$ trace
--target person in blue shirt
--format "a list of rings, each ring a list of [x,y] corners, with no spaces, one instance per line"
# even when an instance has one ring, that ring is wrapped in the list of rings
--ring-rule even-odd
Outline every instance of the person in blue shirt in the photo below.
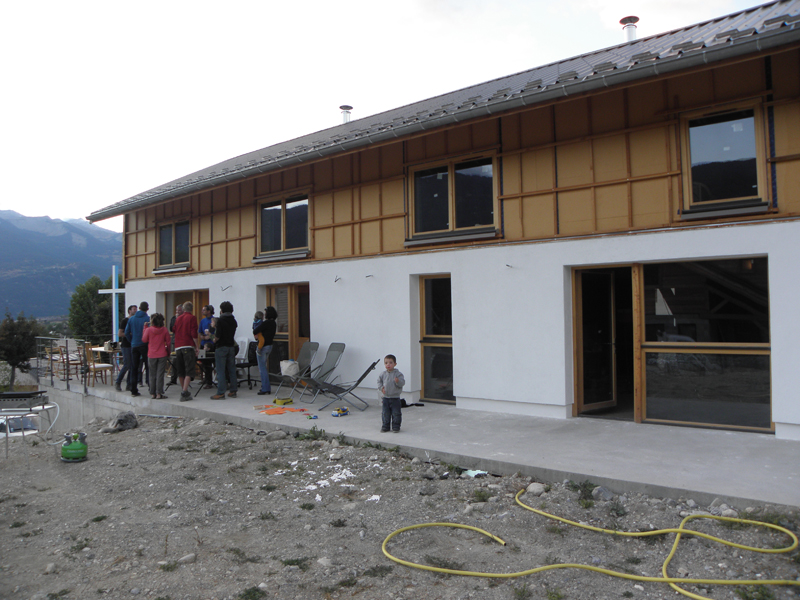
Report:
[[[129,318],[125,330],[125,336],[129,341],[131,345],[132,365],[132,373],[130,377],[131,385],[131,395],[135,397],[140,395],[138,390],[139,376],[142,365],[144,365],[146,372],[146,377],[145,381],[149,382],[149,369],[147,351],[147,344],[142,341],[144,329],[149,326],[150,316],[146,313],[149,309],[149,305],[145,300],[139,304],[139,309],[133,316]]]
[[[202,313],[203,317],[200,321],[198,329],[198,336],[200,340],[200,348],[204,349],[208,352],[213,352],[216,348],[213,340],[215,332],[215,328],[213,322],[215,309],[213,305],[207,305],[202,308]],[[213,389],[213,360],[206,359],[201,361],[203,376],[203,383],[204,389]]]

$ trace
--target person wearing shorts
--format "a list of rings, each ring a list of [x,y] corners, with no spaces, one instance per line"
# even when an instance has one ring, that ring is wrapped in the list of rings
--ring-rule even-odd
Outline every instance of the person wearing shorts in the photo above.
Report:
[[[176,356],[174,365],[177,371],[178,381],[181,387],[180,401],[188,401],[192,399],[188,388],[195,374],[196,358],[196,351],[199,347],[198,338],[198,325],[196,317],[192,314],[193,306],[192,302],[186,302],[183,306],[184,312],[176,320],[173,330],[175,337]]]

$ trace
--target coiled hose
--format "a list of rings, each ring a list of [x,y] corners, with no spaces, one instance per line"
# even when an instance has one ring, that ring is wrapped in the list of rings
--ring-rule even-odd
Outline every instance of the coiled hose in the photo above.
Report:
[[[605,529],[579,523],[536,509],[522,502],[519,497],[527,490],[522,489],[516,494],[515,501],[523,508],[550,519],[573,526],[605,534],[628,537],[639,537],[656,536],[671,533],[676,534],[673,545],[662,566],[662,577],[638,576],[584,564],[552,564],[512,573],[489,573],[436,567],[404,560],[393,555],[386,548],[391,539],[403,532],[428,527],[442,527],[468,529],[482,534],[503,545],[505,541],[483,529],[463,524],[441,522],[416,524],[396,530],[386,537],[382,545],[382,550],[385,556],[395,562],[408,567],[453,575],[492,578],[516,578],[555,569],[582,569],[596,572],[611,576],[640,582],[665,583],[683,595],[698,600],[708,600],[706,596],[698,595],[681,588],[676,584],[739,585],[771,585],[800,586],[800,581],[784,580],[728,580],[668,577],[667,567],[674,556],[683,535],[690,535],[707,539],[725,545],[748,551],[772,554],[791,552],[798,547],[798,538],[792,531],[778,525],[751,520],[709,515],[689,515],[682,520],[679,527],[640,532],[633,532]],[[685,525],[693,519],[710,519],[728,522],[766,527],[780,532],[789,537],[792,543],[787,547],[769,549],[752,547],[732,542],[701,532],[685,529]]]

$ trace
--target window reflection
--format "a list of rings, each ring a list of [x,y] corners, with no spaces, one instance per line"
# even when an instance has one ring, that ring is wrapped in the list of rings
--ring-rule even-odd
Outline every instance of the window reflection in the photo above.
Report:
[[[758,190],[754,111],[750,109],[736,112],[690,120],[689,125],[692,191],[693,202],[702,202],[758,196]]]
[[[769,343],[768,266],[766,257],[740,259],[644,265],[646,342],[756,343]]]
[[[770,393],[770,357],[762,355],[648,352],[646,356],[646,419],[653,419],[744,427],[771,428]]]

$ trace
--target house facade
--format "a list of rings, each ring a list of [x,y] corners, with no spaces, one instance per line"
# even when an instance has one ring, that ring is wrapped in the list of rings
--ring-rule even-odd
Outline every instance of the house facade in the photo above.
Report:
[[[651,422],[774,432],[778,438],[800,439],[800,405],[795,386],[800,330],[797,269],[800,205],[800,0],[786,0],[526,71],[339,126],[226,161],[92,213],[91,222],[124,214],[124,272],[128,303],[147,300],[155,311],[171,314],[176,303],[192,299],[196,306],[231,301],[245,338],[251,314],[269,304],[279,309],[279,335],[272,362],[295,356],[304,340],[348,345],[339,368],[343,380],[356,379],[371,362],[393,352],[406,376],[407,399],[450,403],[462,408],[564,419],[592,415]]]

